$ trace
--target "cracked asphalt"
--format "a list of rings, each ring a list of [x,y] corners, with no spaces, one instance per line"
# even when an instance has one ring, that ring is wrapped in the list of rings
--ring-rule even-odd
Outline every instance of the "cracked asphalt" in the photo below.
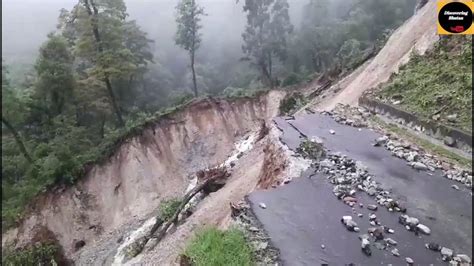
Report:
[[[323,140],[323,144],[328,150],[341,153],[364,164],[382,187],[391,192],[392,197],[405,203],[408,215],[417,218],[431,229],[431,235],[417,235],[405,229],[398,221],[400,213],[388,211],[381,206],[374,212],[381,223],[395,230],[395,234],[384,234],[398,242],[396,247],[402,256],[396,257],[389,253],[391,249],[381,250],[372,245],[372,256],[368,257],[362,253],[359,235],[366,233],[370,226],[368,217],[372,212],[365,208],[368,204],[376,204],[375,200],[364,193],[356,193],[358,200],[364,204],[364,208],[355,206],[356,212],[364,214],[361,218],[354,214],[349,206],[336,198],[332,192],[333,187],[322,172],[315,174],[313,169],[308,169],[302,177],[284,186],[269,190],[254,192],[248,196],[254,212],[271,238],[272,243],[281,251],[281,259],[284,265],[342,265],[352,263],[359,265],[405,265],[405,258],[410,257],[415,261],[415,265],[447,265],[441,259],[441,254],[424,248],[425,243],[434,242],[454,250],[455,254],[466,254],[472,257],[472,197],[464,186],[461,191],[454,190],[450,186],[457,183],[443,177],[441,171],[436,171],[430,174],[413,169],[403,160],[391,155],[391,152],[382,147],[373,147],[372,142],[381,135],[366,128],[359,129],[339,124],[329,116],[318,114],[309,114],[290,120],[276,117],[274,121],[282,132],[281,141],[294,151],[304,137],[317,137]],[[360,232],[349,232],[340,221],[342,215],[351,215],[360,228]],[[268,208],[264,209],[258,207],[259,202],[264,202]],[[330,134],[329,129],[335,130],[335,134]]]

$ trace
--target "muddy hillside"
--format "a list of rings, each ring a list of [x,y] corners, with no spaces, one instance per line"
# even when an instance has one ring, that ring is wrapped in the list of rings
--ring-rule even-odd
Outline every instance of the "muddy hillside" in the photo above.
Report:
[[[245,98],[232,100],[210,99],[197,100],[189,104],[182,110],[148,127],[139,135],[126,140],[110,158],[100,165],[93,166],[74,187],[60,188],[40,195],[29,208],[29,212],[17,228],[11,230],[4,234],[3,244],[13,241],[18,248],[44,235],[55,237],[64,250],[69,258],[78,248],[89,245],[102,235],[112,231],[135,219],[145,217],[155,210],[161,201],[182,194],[190,182],[189,177],[197,171],[222,163],[229,156],[234,147],[234,143],[251,130],[259,127],[263,121],[268,120],[277,115],[279,102],[285,93],[277,92],[270,92],[259,97],[250,99]]]

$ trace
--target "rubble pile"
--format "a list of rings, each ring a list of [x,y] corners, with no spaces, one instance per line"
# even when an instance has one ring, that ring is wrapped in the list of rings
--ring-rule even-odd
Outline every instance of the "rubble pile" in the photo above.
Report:
[[[453,164],[440,160],[435,156],[427,153],[418,147],[405,141],[401,140],[390,134],[387,134],[375,140],[374,141],[373,145],[383,147],[390,151],[392,155],[407,161],[408,164],[415,169],[421,171],[428,171],[432,172],[438,170],[443,171],[445,177],[463,184],[468,188],[472,189],[472,169],[461,169],[452,165]],[[330,116],[338,123],[355,127],[368,127],[370,124],[367,119],[373,115],[370,111],[363,107],[354,107],[338,104],[334,110],[330,112],[322,112],[322,113]]]
[[[256,265],[280,265],[279,256],[279,251],[271,244],[270,239],[266,232],[264,231],[252,210],[249,204],[245,201],[240,201],[236,203],[230,203],[232,221],[233,225],[240,229],[244,232],[246,239],[253,249],[255,261]]]

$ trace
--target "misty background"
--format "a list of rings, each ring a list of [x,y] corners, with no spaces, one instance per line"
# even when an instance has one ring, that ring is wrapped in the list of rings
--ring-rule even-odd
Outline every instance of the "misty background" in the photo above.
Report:
[[[123,18],[123,2],[119,0],[96,0],[97,14],[91,16],[89,1],[69,0],[2,0],[2,230],[14,225],[28,203],[35,195],[50,185],[61,183],[72,184],[83,174],[84,166],[100,161],[124,140],[141,129],[147,123],[181,108],[195,97],[210,95],[227,98],[253,97],[262,91],[277,87],[291,91],[311,81],[330,82],[338,79],[349,73],[381,49],[391,32],[413,14],[416,0],[266,0],[195,0],[203,8],[206,15],[201,18],[198,34],[203,37],[198,50],[188,48],[185,42],[196,43],[189,37],[178,46],[175,42],[177,28],[176,17],[180,17],[180,36],[192,32],[191,19],[185,19],[192,13],[187,7],[195,2],[182,0],[180,15],[176,16],[176,6],[179,0],[124,0],[129,18]],[[56,28],[61,13],[62,17],[62,28],[49,36]],[[63,9],[71,11],[79,3],[74,14],[59,11]],[[192,78],[191,64],[195,67],[196,79]]]
[[[246,16],[242,9],[243,1],[227,0],[201,0],[197,2],[204,8],[206,15],[202,19],[202,44],[197,53],[198,73],[209,72],[199,76],[201,80],[200,85],[205,91],[220,90],[232,83],[232,78],[209,81],[204,81],[205,76],[219,75],[229,77],[244,69],[248,69],[248,63],[239,61],[243,57],[242,48],[242,35],[246,21]],[[47,34],[55,30],[58,20],[59,11],[63,8],[70,10],[79,1],[75,0],[2,0],[2,58],[9,67],[11,78],[15,82],[32,69],[42,43],[47,40]],[[175,12],[176,0],[125,0],[130,20],[136,20],[138,25],[147,33],[149,38],[154,41],[151,45],[155,64],[149,67],[151,72],[155,71],[156,77],[163,86],[173,86],[175,90],[186,89],[189,84],[188,71],[189,57],[186,51],[175,45],[174,36],[176,31]],[[303,6],[309,1],[303,0],[290,0],[290,18],[293,25],[300,25]],[[249,71],[246,77],[235,77],[245,82],[255,77]],[[216,84],[210,88],[206,83]]]

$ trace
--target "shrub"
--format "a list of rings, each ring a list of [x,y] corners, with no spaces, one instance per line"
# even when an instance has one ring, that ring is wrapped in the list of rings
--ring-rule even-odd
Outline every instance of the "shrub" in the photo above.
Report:
[[[280,109],[280,114],[283,115],[287,115],[291,114],[295,112],[300,108],[307,104],[307,99],[300,93],[293,93],[281,101],[279,109]]]
[[[169,220],[177,210],[183,200],[176,198],[174,199],[166,200],[161,203],[159,209],[160,213],[160,217],[165,221]]]
[[[380,86],[377,92],[377,96],[387,101],[395,100],[395,97],[401,99],[399,106],[409,112],[414,113],[425,119],[432,119],[435,114],[439,115],[438,121],[472,132],[472,47],[471,38],[462,36],[452,36],[438,42],[436,46],[425,54],[421,55],[414,53],[409,61],[405,66],[401,68],[398,74],[392,76],[389,82]],[[446,117],[452,114],[457,114],[458,118],[456,122],[448,121]]]
[[[297,147],[297,152],[301,154],[304,158],[308,158],[314,160],[319,160],[323,157],[325,156],[325,151],[322,145],[307,139],[305,141],[301,142],[298,148]]]
[[[32,246],[24,249],[13,251],[13,250],[2,252],[2,265],[9,266],[13,266],[22,265],[26,266],[43,265],[58,265],[55,258],[59,250],[57,246],[52,244],[36,244]]]

